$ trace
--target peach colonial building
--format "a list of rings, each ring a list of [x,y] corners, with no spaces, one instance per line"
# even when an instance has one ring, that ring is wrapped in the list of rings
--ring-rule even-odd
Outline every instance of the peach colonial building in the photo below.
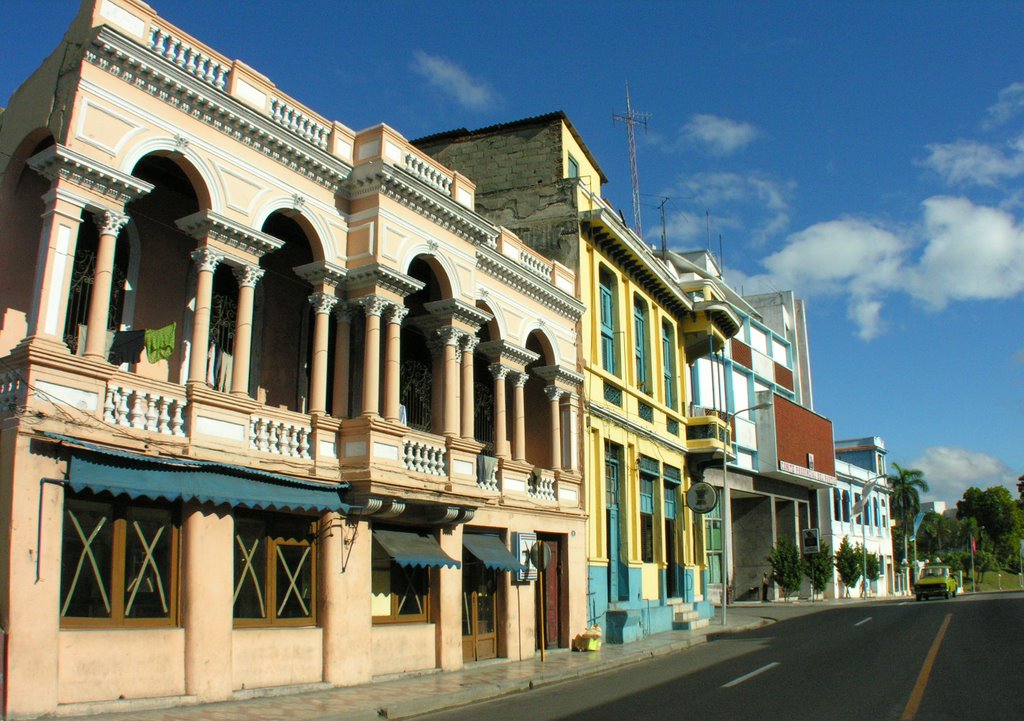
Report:
[[[439,165],[384,124],[357,133],[283,96],[263,75],[206,47],[134,0],[86,0],[62,43],[13,96],[0,121],[0,244],[7,259],[0,274],[0,616],[7,642],[6,695],[10,718],[117,706],[117,699],[161,699],[168,703],[230,699],[244,688],[365,683],[380,675],[451,668],[488,657],[529,658],[538,647],[542,620],[548,644],[563,646],[586,625],[586,539],[579,443],[581,376],[575,347],[582,305],[574,273],[475,213],[472,181]],[[542,593],[521,551],[538,539],[553,552]]]

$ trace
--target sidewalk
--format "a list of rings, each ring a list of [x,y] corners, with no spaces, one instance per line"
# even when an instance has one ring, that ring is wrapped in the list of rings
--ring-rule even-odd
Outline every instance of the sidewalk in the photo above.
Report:
[[[837,604],[833,602],[736,604],[727,609],[727,623],[723,628],[719,609],[709,626],[699,630],[664,632],[627,645],[606,645],[597,653],[576,653],[563,649],[547,652],[544,664],[538,657],[517,663],[500,660],[470,664],[460,671],[438,672],[357,686],[338,688],[313,688],[309,690],[233,701],[162,708],[143,707],[143,702],[125,701],[96,704],[89,709],[94,715],[46,717],[66,721],[373,721],[401,719],[463,705],[609,670],[704,643],[718,634],[748,630],[791,617],[824,610]]]

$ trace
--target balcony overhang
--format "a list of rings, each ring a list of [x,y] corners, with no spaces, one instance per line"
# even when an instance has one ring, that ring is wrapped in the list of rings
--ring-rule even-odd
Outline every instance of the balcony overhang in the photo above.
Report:
[[[759,475],[817,490],[834,488],[838,480],[833,476],[780,460],[778,469],[758,470]]]
[[[740,331],[742,321],[730,304],[719,300],[703,300],[695,302],[689,317],[683,324],[683,336],[686,353],[689,360],[707,355],[714,350],[723,348],[726,342]]]

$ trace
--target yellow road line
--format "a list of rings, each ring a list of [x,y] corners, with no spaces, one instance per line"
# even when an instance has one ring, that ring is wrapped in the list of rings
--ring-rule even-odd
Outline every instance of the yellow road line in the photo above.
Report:
[[[951,621],[952,614],[947,614],[933,642],[922,667],[911,695],[901,717],[901,721],[911,721],[915,719],[927,685],[930,674],[946,631]]]

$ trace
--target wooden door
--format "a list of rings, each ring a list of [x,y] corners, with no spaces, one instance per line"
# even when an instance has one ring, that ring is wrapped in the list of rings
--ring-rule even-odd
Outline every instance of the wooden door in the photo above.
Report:
[[[485,568],[482,563],[468,554],[463,555],[463,606],[462,617],[463,639],[463,654],[465,662],[490,659],[497,657],[497,571]]]
[[[558,536],[550,536],[539,540],[547,545],[551,553],[550,563],[544,571],[544,595],[543,603],[545,648],[557,648],[560,644],[562,625],[562,617],[561,613],[563,589],[563,571],[561,555],[562,543]],[[538,648],[540,644],[540,629],[538,623]]]

